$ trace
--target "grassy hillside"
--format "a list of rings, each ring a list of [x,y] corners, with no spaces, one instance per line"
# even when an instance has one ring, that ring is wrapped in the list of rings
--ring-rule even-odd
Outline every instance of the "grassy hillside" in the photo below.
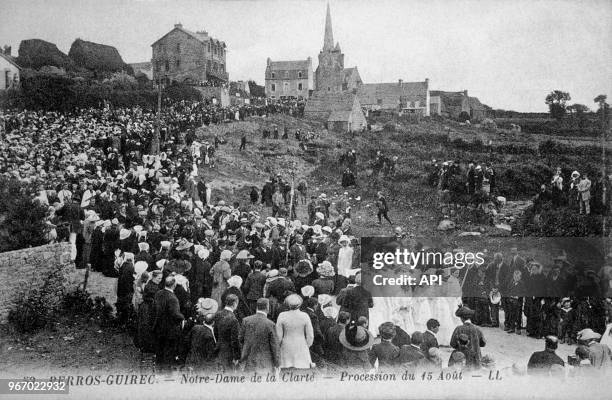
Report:
[[[415,236],[440,236],[452,239],[457,233],[441,233],[436,231],[437,224],[449,211],[458,225],[458,231],[483,229],[486,236],[493,231],[489,224],[474,220],[470,210],[441,210],[438,206],[436,189],[427,185],[428,167],[432,159],[443,160],[457,159],[463,164],[470,160],[479,163],[492,162],[497,173],[499,192],[510,200],[529,200],[536,194],[541,184],[549,180],[558,164],[569,172],[575,170],[597,172],[601,166],[589,147],[583,151],[561,146],[561,150],[540,154],[539,148],[528,141],[508,143],[500,141],[498,146],[489,146],[478,141],[474,143],[461,139],[449,140],[449,136],[478,134],[480,128],[452,126],[436,121],[399,125],[397,129],[351,134],[327,132],[321,124],[282,115],[265,118],[251,118],[247,121],[199,129],[199,135],[202,140],[211,139],[215,134],[227,141],[218,151],[218,165],[216,169],[204,169],[200,172],[212,183],[218,196],[222,192],[236,196],[246,204],[251,185],[261,188],[266,178],[278,173],[289,179],[291,171],[295,172],[296,180],[307,179],[310,195],[325,193],[333,198],[345,191],[341,186],[342,167],[339,162],[340,155],[350,149],[357,150],[357,187],[348,190],[353,210],[354,234],[358,236],[391,234],[393,228],[387,224],[377,226],[375,199],[377,191],[381,190],[387,198],[390,208],[389,215],[393,222]],[[399,156],[397,172],[393,178],[372,177],[369,167],[377,151],[382,151],[386,156]],[[314,131],[317,137],[305,151],[299,148],[293,134],[298,128],[304,131]],[[276,126],[281,134],[285,125],[290,130],[289,140],[262,139],[262,129],[272,129]],[[239,152],[240,138],[245,132],[248,142],[247,151]],[[305,206],[301,206],[297,216],[305,219]]]

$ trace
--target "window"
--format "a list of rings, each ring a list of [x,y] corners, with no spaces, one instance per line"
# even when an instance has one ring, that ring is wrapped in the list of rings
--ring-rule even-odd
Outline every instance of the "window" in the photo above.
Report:
[[[302,78],[302,76],[303,76],[301,71],[299,71],[298,74],[298,78]]]
[[[290,89],[289,82],[284,82],[283,87],[283,92],[288,93]]]
[[[7,70],[5,72],[5,89],[8,89],[10,85],[11,80],[10,77],[10,72],[11,71]]]
[[[180,67],[180,59],[177,59],[175,63],[176,63],[176,68],[179,69]]]
[[[331,88],[329,87],[327,88],[328,92],[331,91]]]
[[[181,51],[181,47],[180,43],[177,43],[176,49],[177,53],[180,53]]]
[[[207,60],[207,70],[209,70],[209,72],[212,68],[211,60]]]
[[[303,85],[304,84],[300,83],[298,85],[298,91],[302,91],[303,89]]]
[[[381,106],[383,104],[383,100],[381,99],[377,99],[377,105]]]
[[[288,78],[289,76],[289,71],[285,71],[285,72],[284,76],[285,74],[285,78]]]
[[[271,74],[272,79],[273,78],[275,78],[275,74],[273,71]]]
[[[420,100],[419,102],[418,100],[414,102],[414,107],[416,108],[420,107]]]
[[[208,51],[210,54],[211,50],[211,45],[212,44],[208,43]]]
[[[170,67],[169,66],[169,62],[167,59],[165,62],[165,70],[168,71],[169,71]]]
[[[271,91],[274,92],[275,92],[276,88],[275,84],[271,84]]]

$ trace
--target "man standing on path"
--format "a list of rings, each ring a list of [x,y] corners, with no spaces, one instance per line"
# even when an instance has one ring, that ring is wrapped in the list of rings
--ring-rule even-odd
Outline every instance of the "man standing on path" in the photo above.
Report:
[[[377,214],[378,220],[378,224],[381,225],[382,221],[381,217],[384,217],[387,222],[391,225],[393,225],[393,224],[390,220],[387,214],[388,212],[388,206],[385,198],[382,194],[382,192],[378,192],[377,195],[377,199],[376,204],[378,208],[378,212]]]

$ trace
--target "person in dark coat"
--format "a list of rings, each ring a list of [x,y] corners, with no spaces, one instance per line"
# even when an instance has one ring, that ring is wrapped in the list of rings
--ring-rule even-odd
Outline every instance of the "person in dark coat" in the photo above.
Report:
[[[355,278],[356,286],[353,287],[347,290],[341,304],[341,311],[348,311],[351,315],[351,320],[355,321],[361,316],[365,316],[369,321],[369,308],[373,308],[373,300],[370,292],[361,286],[361,274],[358,274]]]
[[[129,316],[132,309],[132,297],[134,293],[134,279],[135,281],[134,273],[135,273],[133,261],[133,254],[129,253],[124,254],[125,259],[120,268],[117,284],[117,301],[116,305],[118,321],[120,325],[127,324]]]
[[[411,338],[409,334],[399,326],[395,324],[395,330],[396,334],[392,340],[392,344],[393,344],[399,348],[400,348],[405,345],[409,345],[411,342]]]
[[[249,274],[243,286],[243,292],[250,309],[251,310],[256,310],[256,304],[258,300],[263,297],[263,291],[265,283],[267,278],[265,274],[261,272],[263,265],[262,261],[255,261],[254,266],[253,272]]]
[[[235,315],[240,323],[246,317],[253,314],[241,290],[242,282],[242,278],[236,275],[230,277],[227,282],[229,286],[221,296],[221,305],[224,307],[228,306],[226,302],[229,295],[233,295],[237,297],[239,301],[237,307],[234,311]]]
[[[250,196],[250,200],[252,204],[257,204],[257,203],[259,199],[259,194],[257,189],[254,185],[251,189],[249,196]]]
[[[381,339],[381,343],[373,345],[369,353],[370,364],[374,366],[377,360],[379,369],[389,369],[394,367],[397,363],[400,352],[400,349],[392,343],[392,341],[396,335],[395,327],[392,322],[385,322],[379,328],[379,332]]]
[[[156,338],[156,363],[162,370],[173,365],[176,359],[179,342],[181,334],[181,325],[184,321],[184,317],[180,310],[179,301],[174,292],[176,285],[175,278],[171,276],[165,279],[164,289],[158,291],[155,295],[154,303],[155,309],[155,319],[154,330]]]
[[[151,277],[145,286],[143,292],[143,301],[138,308],[137,323],[136,346],[140,349],[142,353],[155,353],[155,336],[153,330],[155,322],[155,310],[154,303],[155,295],[159,289],[159,285],[162,279],[162,272],[157,270],[151,273]]]
[[[435,319],[429,319],[426,324],[427,330],[423,334],[423,341],[421,345],[421,349],[424,354],[428,357],[430,348],[438,348],[439,346],[436,336],[437,331],[438,332],[440,325],[439,321]]]
[[[343,366],[345,365],[342,354],[343,352],[343,347],[339,340],[340,333],[344,330],[346,326],[350,321],[350,313],[342,311],[338,315],[337,324],[336,324],[328,329],[325,335],[324,351],[326,360],[339,366]]]
[[[189,351],[187,355],[185,365],[189,368],[197,371],[210,370],[216,368],[217,342],[214,331],[215,314],[217,310],[217,303],[212,299],[208,298],[201,304],[202,308],[198,310],[197,322],[191,329],[186,339],[189,346]]]
[[[528,374],[538,374],[551,375],[554,371],[553,366],[558,365],[564,367],[565,363],[555,352],[558,346],[558,340],[556,336],[547,336],[545,339],[545,348],[543,351],[535,352],[532,354],[528,362],[527,369]],[[561,376],[563,375],[563,368],[559,371]]]
[[[423,336],[421,332],[414,332],[411,336],[411,341],[410,345],[405,345],[400,348],[400,351],[398,356],[397,361],[402,367],[412,371],[416,370],[420,366],[425,362],[425,354],[422,352],[421,347],[423,340]]]
[[[244,318],[240,336],[240,341],[243,345],[240,361],[244,363],[245,371],[264,371],[273,372],[280,364],[280,346],[274,322],[267,318],[269,311],[269,299],[261,298],[256,301],[256,314]]]
[[[195,258],[190,271],[188,271],[188,276],[190,288],[191,300],[193,304],[197,303],[198,299],[203,298],[210,298],[212,287],[212,277],[210,273],[211,265],[208,259],[211,252],[207,249],[200,249]]]
[[[456,327],[451,337],[450,345],[455,349],[459,349],[459,335],[464,334],[468,337],[471,351],[466,356],[466,364],[468,368],[480,368],[481,364],[481,353],[480,348],[486,346],[486,341],[481,330],[471,322],[471,319],[474,315],[474,311],[464,306],[457,310],[455,314],[462,320],[463,325]]]
[[[320,325],[319,318],[316,311],[318,304],[317,299],[310,297],[306,299],[305,298],[302,311],[304,311],[309,317],[313,328],[314,340],[312,346],[310,347],[311,351],[311,356],[315,363],[323,356],[324,352],[323,350],[324,338]]]
[[[237,296],[233,294],[228,294],[225,299],[225,307],[216,314],[215,321],[216,334],[218,350],[218,360],[220,367],[226,370],[232,370],[234,366],[238,363],[241,358],[241,352],[239,340],[240,330],[240,323],[236,317],[235,312],[239,305],[239,301]]]

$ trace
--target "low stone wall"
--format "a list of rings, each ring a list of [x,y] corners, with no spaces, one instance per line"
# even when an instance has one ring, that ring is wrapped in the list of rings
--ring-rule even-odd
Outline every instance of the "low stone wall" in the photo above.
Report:
[[[64,278],[64,286],[68,289],[75,288],[79,283],[81,274],[79,274],[70,258],[70,243],[60,243],[0,253],[0,323],[6,322],[9,312],[20,293],[26,290],[41,287],[50,272],[59,267]],[[55,300],[60,301],[60,293]]]

